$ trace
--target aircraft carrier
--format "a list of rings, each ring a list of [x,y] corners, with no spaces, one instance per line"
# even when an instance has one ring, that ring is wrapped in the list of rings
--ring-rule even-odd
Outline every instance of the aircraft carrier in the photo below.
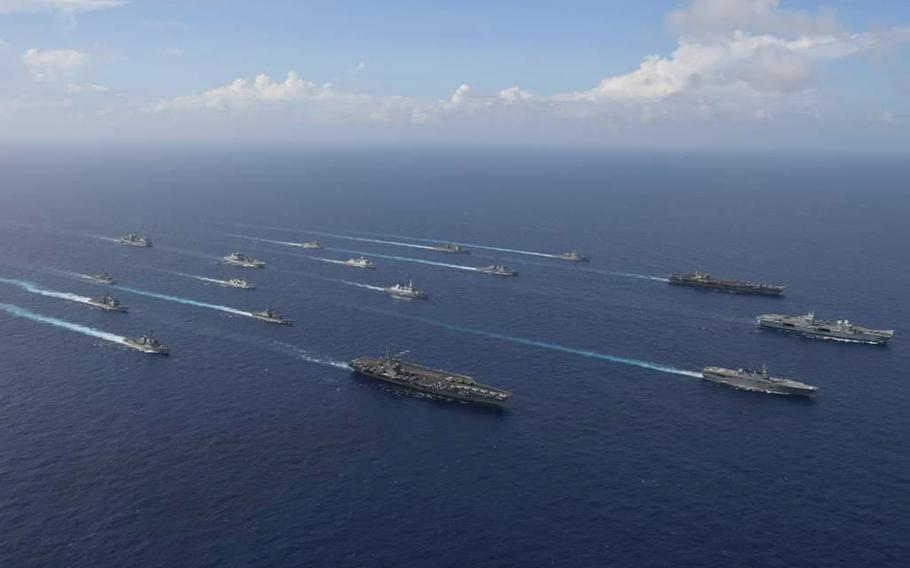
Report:
[[[811,337],[871,344],[884,344],[893,337],[895,331],[868,328],[854,324],[848,320],[821,320],[815,318],[814,311],[808,314],[802,315],[763,314],[757,317],[758,326],[789,332],[796,333]]]
[[[702,369],[702,379],[744,390],[770,394],[807,396],[813,394],[817,391],[816,387],[792,379],[771,377],[766,367],[756,370],[743,368],[737,369],[729,369],[720,367],[710,366]]]
[[[388,351],[384,357],[359,357],[348,363],[355,372],[370,378],[389,383],[412,390],[450,400],[501,407],[512,395],[509,391],[481,384],[468,376],[423,366],[394,357]]]
[[[719,279],[713,277],[709,274],[698,269],[693,272],[681,274],[671,274],[668,282],[672,285],[688,286],[711,290],[724,291],[733,293],[778,296],[782,294],[786,286],[781,285],[760,283],[746,281]]]

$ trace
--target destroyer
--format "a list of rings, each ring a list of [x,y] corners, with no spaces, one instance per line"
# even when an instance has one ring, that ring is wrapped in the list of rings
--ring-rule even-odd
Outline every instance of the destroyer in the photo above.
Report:
[[[409,281],[408,284],[397,283],[391,286],[385,287],[384,290],[393,297],[399,299],[425,299],[429,296],[424,292],[415,288],[412,281]]]
[[[451,253],[467,253],[467,250],[461,246],[453,242],[449,242],[442,245],[436,246],[431,246],[430,249],[438,252]]]
[[[572,250],[558,254],[558,258],[575,262],[588,262],[590,259],[590,257],[583,255],[576,250]]]
[[[127,306],[123,305],[120,301],[109,295],[107,294],[99,297],[90,298],[87,303],[92,306],[100,308],[107,311],[124,312],[128,310]]]
[[[223,282],[222,286],[244,289],[253,289],[254,285],[250,281],[243,278],[233,277]]]
[[[284,325],[292,325],[294,320],[287,318],[278,312],[272,309],[268,309],[262,311],[252,312],[252,318],[270,323]]]
[[[313,240],[315,241],[296,242],[286,243],[293,246],[300,248],[307,249],[319,249],[323,247],[319,241]]]
[[[518,276],[518,271],[512,269],[507,266],[503,265],[491,265],[491,266],[476,268],[480,272],[486,274],[498,276]]]
[[[682,274],[670,274],[669,279],[669,284],[695,287],[712,290],[724,291],[735,293],[780,296],[784,290],[786,286],[745,281],[717,279],[699,269],[693,272]]]
[[[102,272],[97,274],[91,275],[90,278],[96,282],[104,284],[113,285],[117,284],[112,276],[106,272]]]
[[[126,346],[148,354],[155,354],[168,355],[170,350],[151,334],[147,334],[137,338],[125,338],[123,342]]]
[[[501,406],[510,398],[512,393],[501,389],[481,384],[468,376],[423,366],[396,358],[388,352],[384,357],[375,358],[369,357],[359,357],[349,363],[350,367],[359,374],[416,391],[455,401],[497,406]]]
[[[238,266],[249,268],[262,268],[265,266],[265,262],[248,256],[238,251],[236,251],[224,257],[223,256],[223,261],[228,264]]]
[[[895,331],[874,329],[858,326],[847,320],[821,320],[815,318],[814,311],[808,314],[791,316],[779,314],[763,314],[757,317],[758,326],[802,334],[807,336],[820,338],[874,344],[884,344],[893,337]]]
[[[346,265],[352,267],[364,269],[375,269],[375,265],[365,257],[361,256],[356,258],[350,258],[342,263]]]
[[[728,369],[719,367],[709,366],[702,369],[702,378],[714,382],[740,389],[771,394],[808,396],[818,391],[816,387],[792,379],[771,377],[767,369],[764,365],[761,370],[755,370],[742,368],[738,369]]]
[[[121,237],[118,241],[121,244],[129,246],[140,247],[151,247],[153,242],[149,239],[134,233],[130,233]]]

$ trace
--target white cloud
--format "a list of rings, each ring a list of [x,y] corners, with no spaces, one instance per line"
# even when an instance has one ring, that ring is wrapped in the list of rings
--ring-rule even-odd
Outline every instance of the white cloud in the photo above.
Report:
[[[768,33],[788,37],[797,37],[803,35],[822,35],[837,34],[842,31],[833,12],[825,10],[815,14],[800,10],[788,10],[779,8],[780,0],[695,0],[687,7],[671,11],[667,17],[668,22],[683,36],[695,36],[709,34],[728,34],[735,31],[763,34]]]
[[[84,52],[70,49],[58,50],[43,50],[32,48],[23,53],[22,60],[35,80],[53,80],[68,75],[89,62],[89,55]]]
[[[67,94],[103,93],[111,92],[109,86],[98,84],[89,84],[85,85],[79,84],[75,84],[69,83],[64,88],[64,92]]]
[[[38,12],[53,11],[71,14],[115,8],[126,4],[126,0],[0,0],[0,13],[17,12]]]

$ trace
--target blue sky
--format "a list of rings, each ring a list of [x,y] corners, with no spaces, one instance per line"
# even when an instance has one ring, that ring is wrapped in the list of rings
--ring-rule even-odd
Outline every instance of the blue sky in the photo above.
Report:
[[[0,0],[0,140],[217,141],[221,143],[376,143],[541,144],[618,147],[751,147],[848,148],[860,142],[865,149],[905,149],[910,141],[910,2],[888,1],[687,0],[650,2],[503,0],[495,2],[356,1],[72,0]]]

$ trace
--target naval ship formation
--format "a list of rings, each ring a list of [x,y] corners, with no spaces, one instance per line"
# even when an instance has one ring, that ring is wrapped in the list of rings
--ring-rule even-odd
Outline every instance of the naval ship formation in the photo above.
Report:
[[[781,285],[760,283],[746,281],[719,279],[713,277],[707,273],[698,269],[692,272],[681,274],[670,274],[668,283],[675,285],[695,287],[704,289],[729,292],[734,293],[778,296],[782,294],[786,286]]]
[[[854,324],[848,320],[821,320],[815,318],[814,311],[806,315],[763,314],[757,317],[758,326],[796,333],[812,337],[873,344],[884,344],[893,337],[895,331],[868,328]]]
[[[361,375],[412,390],[450,400],[486,405],[501,406],[513,395],[508,391],[479,383],[471,377],[421,365],[394,357],[388,351],[384,357],[359,357],[348,363],[353,370]]]

